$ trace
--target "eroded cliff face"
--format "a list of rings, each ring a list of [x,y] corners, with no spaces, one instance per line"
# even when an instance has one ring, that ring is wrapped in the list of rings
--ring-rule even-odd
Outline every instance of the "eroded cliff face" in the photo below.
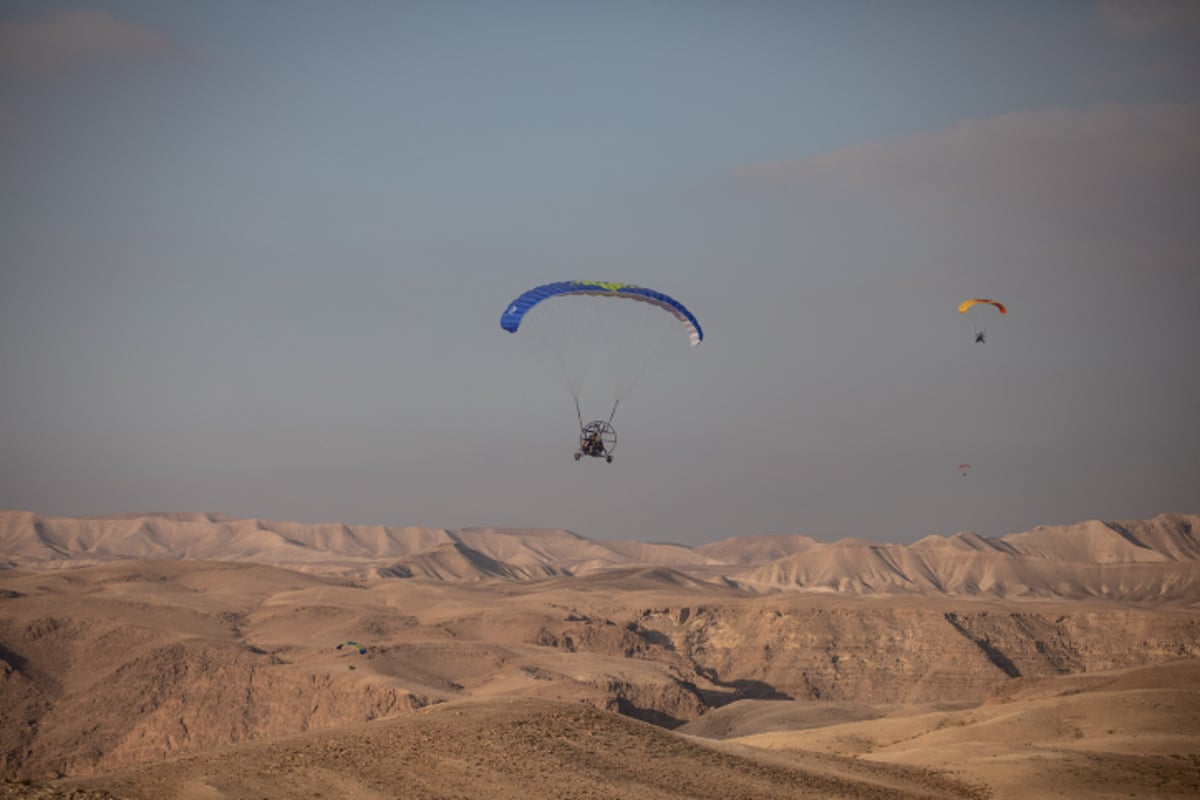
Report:
[[[135,636],[119,635],[118,630],[49,618],[20,633],[41,643],[28,658],[13,658],[19,666],[7,665],[0,678],[0,774],[12,778],[84,775],[248,740],[335,727],[411,711],[425,703],[419,695],[355,678],[354,674],[306,672],[292,669],[267,654],[230,644],[190,640],[139,648]],[[14,631],[0,629],[3,638],[10,641]]]
[[[642,610],[638,624],[656,639],[668,639],[675,654],[692,663],[698,674],[745,697],[781,697],[884,703],[979,702],[997,685],[1016,677],[1062,674],[1134,666],[1200,656],[1200,616],[1121,608],[1077,612],[979,609],[966,602],[959,610],[884,607],[773,609],[761,604],[702,608]]]
[[[1200,657],[1200,614],[1115,607],[1072,610],[1032,606],[1001,608],[969,602],[943,607],[894,607],[877,603],[811,603],[805,607],[773,606],[762,600],[701,606],[605,609],[601,614],[572,614],[557,625],[547,625],[529,642],[578,654],[592,654],[651,662],[659,668],[652,688],[647,682],[634,703],[629,684],[612,684],[610,707],[662,724],[693,719],[714,708],[743,698],[853,701],[866,704],[911,703],[976,703],[1015,678],[1060,675],[1168,662],[1175,659]]]

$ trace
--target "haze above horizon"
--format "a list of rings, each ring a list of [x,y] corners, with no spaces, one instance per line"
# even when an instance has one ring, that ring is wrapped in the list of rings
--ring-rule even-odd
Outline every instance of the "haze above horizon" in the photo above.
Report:
[[[68,516],[155,510],[359,524],[565,528],[590,538],[705,543],[732,536],[788,533],[899,542],[969,530],[990,536],[1089,519],[1137,519],[1200,509],[1200,372],[1194,350],[1200,338],[1200,16],[1193,2],[837,3],[285,3],[17,2],[0,14],[0,507]],[[572,460],[577,427],[572,397],[498,320],[509,301],[538,283],[574,279],[628,282],[661,290],[685,303],[704,325],[705,343],[652,373],[621,403],[616,461]],[[1009,306],[976,344],[975,321],[955,310],[968,297],[995,297]]]

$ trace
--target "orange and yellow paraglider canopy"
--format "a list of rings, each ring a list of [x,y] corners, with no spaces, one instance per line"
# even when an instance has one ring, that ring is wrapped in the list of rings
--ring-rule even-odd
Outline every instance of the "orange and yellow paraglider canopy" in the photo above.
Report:
[[[959,313],[964,313],[975,304],[988,304],[996,307],[1002,315],[1007,313],[1006,306],[997,301],[984,298],[973,298],[965,301],[960,304],[958,308]]]

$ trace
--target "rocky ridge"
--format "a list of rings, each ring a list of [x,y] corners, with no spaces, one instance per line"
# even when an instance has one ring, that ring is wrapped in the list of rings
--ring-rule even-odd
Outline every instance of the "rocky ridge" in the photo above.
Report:
[[[237,561],[271,565],[308,573],[363,578],[421,578],[456,582],[494,579],[528,581],[557,576],[585,576],[619,569],[663,567],[700,579],[755,591],[798,590],[845,594],[1017,598],[1092,598],[1145,603],[1196,602],[1200,597],[1200,515],[1164,514],[1147,521],[1088,521],[989,538],[971,533],[927,537],[909,546],[847,539],[827,544],[801,535],[738,537],[697,547],[624,541],[593,541],[564,530],[477,528],[457,530],[233,519],[215,514],[145,514],[72,518],[46,516],[24,511],[0,511],[0,552],[7,567],[54,568],[132,559],[176,559]]]

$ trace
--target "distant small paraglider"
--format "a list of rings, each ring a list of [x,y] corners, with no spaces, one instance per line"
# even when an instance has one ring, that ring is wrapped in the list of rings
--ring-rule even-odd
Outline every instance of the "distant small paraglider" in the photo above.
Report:
[[[958,468],[962,476],[966,477],[971,465],[963,463],[958,465]]]
[[[366,647],[354,641],[348,641],[340,643],[336,647],[337,651],[345,649],[350,650],[356,650],[360,654],[366,654],[367,650]]]
[[[1007,309],[1005,305],[997,301],[984,298],[973,298],[962,302],[958,308],[959,314],[966,314],[974,305],[989,305],[995,307],[1002,315],[1007,314]],[[975,342],[984,344],[987,340],[987,330],[986,326],[981,329],[975,321]]]

